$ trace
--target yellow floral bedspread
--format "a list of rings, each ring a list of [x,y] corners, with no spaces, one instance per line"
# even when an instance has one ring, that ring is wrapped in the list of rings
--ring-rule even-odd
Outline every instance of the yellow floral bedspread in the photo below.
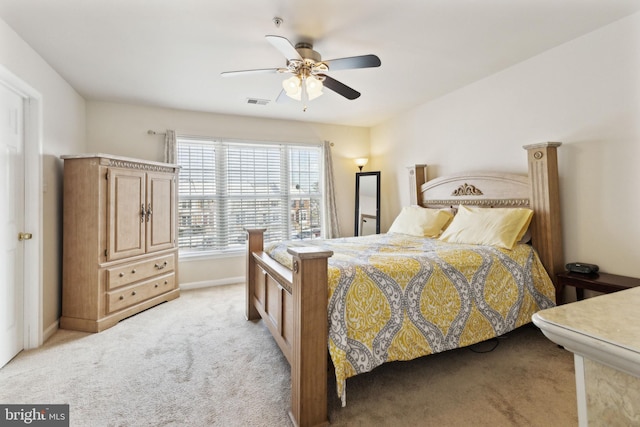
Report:
[[[529,322],[536,311],[554,306],[555,290],[535,251],[529,245],[518,244],[512,251],[489,246],[455,244],[401,234],[383,234],[363,237],[308,241],[288,241],[268,245],[264,250],[281,263],[291,268],[292,260],[286,249],[291,246],[315,246],[335,252],[329,260],[329,299],[328,303],[329,351],[335,370],[338,392],[344,403],[346,378],[371,370],[387,361],[407,360],[477,343],[506,333]]]

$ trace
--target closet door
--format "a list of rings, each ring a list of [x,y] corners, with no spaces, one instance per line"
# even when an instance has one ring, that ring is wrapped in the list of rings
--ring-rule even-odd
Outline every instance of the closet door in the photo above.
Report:
[[[147,220],[145,191],[146,187],[146,174],[142,171],[114,168],[110,168],[107,175],[108,185],[107,204],[108,208],[107,229],[108,244],[107,253],[107,261],[115,260],[137,255],[145,254],[145,229]]]
[[[176,213],[175,198],[175,175],[163,173],[147,173],[147,214],[146,218],[147,226],[146,240],[147,252],[151,252],[161,250],[174,248],[175,242],[175,217]]]

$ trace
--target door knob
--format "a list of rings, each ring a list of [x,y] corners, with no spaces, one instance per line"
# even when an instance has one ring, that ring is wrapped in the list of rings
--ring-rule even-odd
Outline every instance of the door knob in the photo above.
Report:
[[[33,237],[31,233],[27,233],[21,232],[18,235],[18,240],[20,241],[33,239],[31,238]]]

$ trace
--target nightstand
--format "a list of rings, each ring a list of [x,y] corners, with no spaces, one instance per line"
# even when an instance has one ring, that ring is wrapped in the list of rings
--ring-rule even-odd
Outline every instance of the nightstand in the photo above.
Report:
[[[562,272],[557,275],[558,284],[559,288],[557,294],[562,296],[562,292],[565,286],[571,286],[576,288],[576,297],[578,301],[584,299],[584,289],[605,293],[610,293],[631,288],[640,286],[640,279],[636,278],[605,273],[584,274],[569,272]],[[558,305],[562,303],[562,301],[558,301]]]

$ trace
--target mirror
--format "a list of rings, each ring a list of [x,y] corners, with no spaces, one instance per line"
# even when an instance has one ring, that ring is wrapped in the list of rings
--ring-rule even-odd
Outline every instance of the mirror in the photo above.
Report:
[[[361,236],[380,233],[380,172],[358,172],[356,175],[355,213],[354,236]]]

